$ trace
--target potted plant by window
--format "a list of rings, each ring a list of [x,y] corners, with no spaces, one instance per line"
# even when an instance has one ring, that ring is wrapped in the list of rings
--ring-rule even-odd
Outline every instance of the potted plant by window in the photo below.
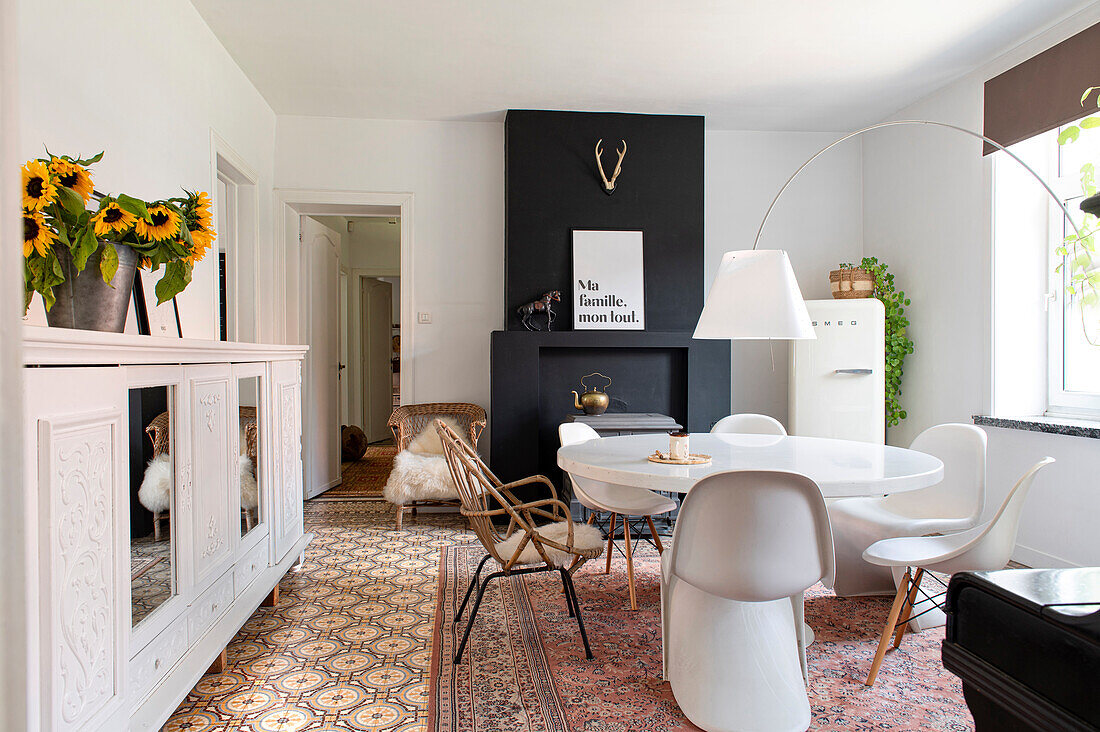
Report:
[[[1083,335],[1089,344],[1095,346],[1100,345],[1100,317],[1096,312],[1100,305],[1100,264],[1097,260],[1096,238],[1100,231],[1100,197],[1096,181],[1094,163],[1085,162],[1080,169],[1080,182],[1081,192],[1084,197],[1078,206],[1084,215],[1077,228],[1064,237],[1062,245],[1055,250],[1058,260],[1055,272],[1063,276],[1066,297],[1078,304]],[[1085,130],[1100,128],[1100,115],[1093,114],[1063,128],[1057,139],[1059,146],[1074,143]],[[1086,89],[1081,98],[1082,106],[1100,87],[1093,86]],[[1096,94],[1096,105],[1100,109],[1100,94]]]
[[[885,405],[887,426],[894,426],[907,417],[907,413],[902,407],[900,400],[904,360],[907,354],[913,353],[914,345],[906,332],[909,322],[905,315],[905,308],[911,304],[904,292],[897,290],[894,284],[894,275],[889,272],[887,264],[879,262],[876,257],[864,257],[857,268],[870,274],[872,286],[869,296],[874,296],[882,302],[885,310]],[[853,271],[857,269],[850,263],[840,264],[841,271]]]
[[[102,196],[95,211],[86,208],[94,196],[90,166],[102,159],[102,153],[87,159],[47,154],[46,158],[28,161],[22,168],[24,281],[25,310],[36,291],[42,296],[50,326],[116,332],[123,332],[137,268],[157,270],[164,264],[165,272],[155,287],[159,304],[169,300],[189,285],[193,265],[204,256],[215,238],[208,194],[184,191],[185,196],[148,203],[125,194]]]

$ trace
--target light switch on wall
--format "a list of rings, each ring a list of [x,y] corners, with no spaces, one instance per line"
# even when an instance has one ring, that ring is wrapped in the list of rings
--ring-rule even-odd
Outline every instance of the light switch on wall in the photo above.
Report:
[[[418,312],[418,323],[423,324],[430,324],[432,321],[432,316],[430,312]]]

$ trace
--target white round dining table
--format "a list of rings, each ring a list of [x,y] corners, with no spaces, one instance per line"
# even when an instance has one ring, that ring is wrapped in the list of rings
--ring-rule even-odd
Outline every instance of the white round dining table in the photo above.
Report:
[[[814,480],[825,498],[839,498],[877,496],[925,488],[939,483],[943,476],[943,462],[936,457],[917,451],[891,446],[839,439],[731,433],[692,433],[689,437],[689,453],[709,455],[712,460],[706,464],[685,466],[654,463],[647,459],[656,449],[667,454],[670,440],[666,434],[615,436],[559,447],[556,464],[567,473],[595,480],[666,492],[687,493],[696,482],[710,474],[732,470],[772,470],[796,472]],[[813,630],[803,623],[805,645],[815,642]],[[796,615],[802,616],[800,599]]]
[[[690,453],[710,455],[711,461],[707,464],[687,466],[653,463],[646,458],[657,450],[667,454],[670,440],[666,434],[635,435],[611,437],[560,447],[557,453],[557,465],[566,472],[589,479],[666,492],[687,493],[696,482],[710,474],[732,470],[775,470],[801,473],[816,482],[825,498],[877,496],[925,488],[939,483],[943,476],[943,464],[937,457],[905,448],[846,440],[809,437],[748,434],[730,434],[692,433],[689,438]]]

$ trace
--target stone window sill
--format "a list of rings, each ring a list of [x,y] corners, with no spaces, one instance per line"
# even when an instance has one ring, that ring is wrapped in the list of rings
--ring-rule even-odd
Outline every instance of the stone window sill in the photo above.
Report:
[[[1041,416],[1003,417],[975,415],[972,420],[976,425],[1041,432],[1043,433],[1086,438],[1100,439],[1100,421],[1073,418]]]

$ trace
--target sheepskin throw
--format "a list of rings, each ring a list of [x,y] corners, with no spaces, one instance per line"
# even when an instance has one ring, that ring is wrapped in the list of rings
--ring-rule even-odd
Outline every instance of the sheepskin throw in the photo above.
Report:
[[[240,455],[239,460],[240,488],[241,492],[241,508],[248,510],[252,510],[257,508],[259,503],[258,494],[258,486],[254,471],[252,460],[246,455]]]
[[[604,543],[600,530],[595,526],[587,524],[574,524],[574,540],[573,545],[578,551],[590,556],[594,553],[599,556]],[[568,524],[565,520],[538,527],[534,530],[540,536],[567,546]],[[497,553],[505,562],[511,557],[526,533],[519,529],[507,539],[496,544]],[[543,548],[554,567],[568,566],[574,560],[574,555],[544,544]],[[521,553],[517,564],[540,564],[544,562],[534,544],[529,541]]]
[[[138,492],[138,500],[146,509],[154,513],[162,513],[169,510],[171,502],[172,466],[171,457],[168,453],[162,453],[149,461],[143,480]]]
[[[423,455],[433,455],[442,456],[444,452],[442,443],[435,425],[435,420],[431,420],[425,429],[420,432],[409,444],[406,450],[412,453]],[[441,417],[440,419],[457,434],[464,442],[468,443],[463,435],[465,431],[452,417]]]
[[[383,497],[392,503],[401,506],[413,501],[427,500],[432,501],[457,500],[459,496],[451,477],[445,458],[437,454],[419,454],[404,449],[395,456],[393,469],[383,490]]]

